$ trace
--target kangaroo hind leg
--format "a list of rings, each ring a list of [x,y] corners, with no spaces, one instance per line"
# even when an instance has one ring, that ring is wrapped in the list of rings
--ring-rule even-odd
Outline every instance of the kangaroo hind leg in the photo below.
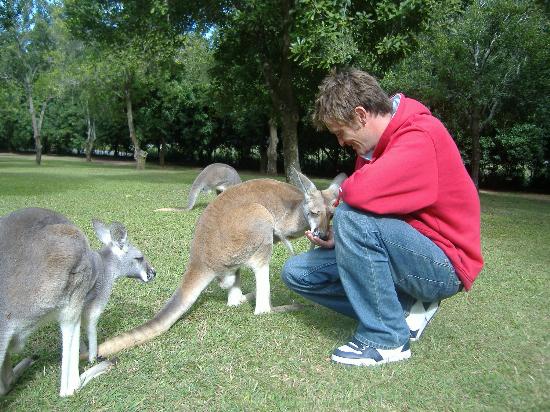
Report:
[[[256,259],[252,259],[250,263],[251,268],[254,270],[256,283],[256,301],[255,314],[261,314],[273,312],[279,312],[277,313],[300,310],[304,307],[302,305],[296,304],[285,305],[273,307],[271,304],[271,298],[269,272],[269,264],[271,256],[272,245],[270,245],[269,252],[268,254],[266,249],[260,256],[261,257],[256,256]]]
[[[238,306],[248,301],[248,295],[244,295],[241,290],[240,269],[237,269],[234,273],[226,274],[221,278],[219,283],[222,288],[228,290],[228,295],[227,306]]]
[[[7,335],[0,337],[0,396],[7,394],[12,388],[15,383],[24,372],[29,367],[35,362],[35,359],[28,357],[22,360],[13,368],[10,357],[10,346],[13,350],[13,342],[11,345],[12,337]]]
[[[0,396],[7,394],[11,389],[14,382],[13,371],[8,350],[10,339],[11,341],[11,336],[1,336],[0,339]],[[4,331],[1,332],[4,334]]]

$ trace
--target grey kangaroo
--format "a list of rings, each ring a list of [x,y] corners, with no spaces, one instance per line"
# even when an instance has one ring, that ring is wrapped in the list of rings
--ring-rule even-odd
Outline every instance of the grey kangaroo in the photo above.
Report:
[[[100,315],[108,301],[114,281],[120,276],[135,277],[146,283],[154,278],[155,272],[139,250],[129,243],[126,230],[121,223],[113,223],[109,228],[99,221],[93,220],[94,230],[104,246],[98,251],[91,250],[86,236],[65,217],[53,211],[39,208],[19,209],[0,218],[0,395],[6,394],[21,375],[35,360],[27,357],[13,368],[10,361],[10,353],[22,349],[27,338],[38,325],[44,321],[55,319],[59,322],[62,335],[62,358],[60,396],[70,396],[93,378],[104,372],[112,365],[112,361],[102,361],[79,376],[79,347],[81,319],[87,327],[89,350],[88,360],[93,363],[97,355],[97,343],[96,326]]]
[[[204,168],[195,179],[191,187],[188,197],[187,211],[191,210],[194,206],[197,198],[200,192],[209,192],[215,190],[219,194],[231,186],[241,183],[241,179],[236,170],[232,167],[226,164],[220,163],[213,163]]]
[[[297,186],[270,179],[250,180],[227,189],[211,202],[203,212],[196,226],[188,264],[180,285],[161,310],[148,322],[101,344],[98,352],[103,357],[148,341],[168,330],[180,317],[186,313],[202,292],[214,279],[218,279],[221,287],[228,290],[228,306],[236,306],[247,301],[254,293],[246,296],[241,292],[239,268],[245,266],[254,270],[256,285],[255,314],[296,309],[294,304],[273,308],[270,299],[269,265],[274,243],[280,240],[291,249],[289,240],[303,235],[306,229],[310,229],[320,237],[326,237],[341,182],[347,177],[344,173],[338,175],[326,190],[319,191],[311,181],[301,173],[294,171]]]

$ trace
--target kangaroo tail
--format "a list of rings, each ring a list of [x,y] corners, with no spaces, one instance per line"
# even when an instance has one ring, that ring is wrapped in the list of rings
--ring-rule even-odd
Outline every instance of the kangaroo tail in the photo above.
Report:
[[[195,180],[192,185],[188,196],[188,204],[186,210],[189,211],[193,208],[197,198],[199,194],[203,188],[202,176],[199,173],[199,175]]]
[[[122,334],[110,339],[99,345],[98,352],[98,356],[105,357],[125,349],[140,345],[151,340],[167,331],[182,315],[186,313],[196,300],[204,288],[209,284],[213,277],[195,279],[196,281],[187,282],[185,280],[193,277],[184,275],[184,279],[181,284],[164,306],[153,318],[142,325]]]

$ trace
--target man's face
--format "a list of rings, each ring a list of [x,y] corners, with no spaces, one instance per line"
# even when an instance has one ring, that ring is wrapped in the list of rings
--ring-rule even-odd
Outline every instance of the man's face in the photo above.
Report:
[[[328,121],[325,123],[328,130],[335,135],[341,147],[348,146],[352,148],[358,156],[364,155],[373,150],[378,142],[379,136],[375,136],[373,132],[369,130],[368,123],[362,122],[357,118],[350,124],[348,124],[337,121]]]

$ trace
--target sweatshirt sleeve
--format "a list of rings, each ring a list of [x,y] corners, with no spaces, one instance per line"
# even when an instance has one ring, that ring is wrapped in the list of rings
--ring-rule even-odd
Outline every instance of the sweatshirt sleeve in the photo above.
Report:
[[[378,214],[409,214],[429,206],[437,200],[438,186],[438,171],[434,144],[431,138],[424,132],[420,130],[408,130],[395,137],[381,155],[372,162],[364,165],[343,182],[341,197],[349,206]]]

